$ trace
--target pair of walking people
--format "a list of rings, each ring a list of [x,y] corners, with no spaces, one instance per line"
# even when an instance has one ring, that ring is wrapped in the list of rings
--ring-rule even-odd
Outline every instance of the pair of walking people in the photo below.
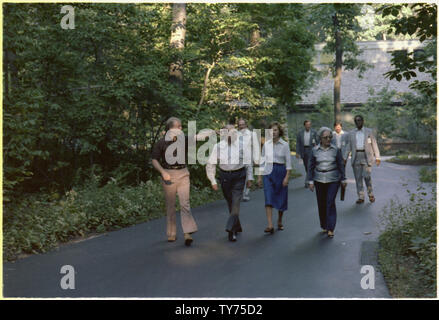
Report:
[[[227,142],[224,140],[214,147],[213,151],[206,166],[207,175],[212,184],[213,190],[218,190],[217,183],[215,179],[215,166],[219,164],[219,178],[223,194],[228,204],[230,215],[226,227],[230,241],[236,241],[238,232],[242,232],[242,227],[239,218],[240,203],[245,189],[244,187],[250,188],[253,180],[254,182],[253,169],[253,163],[256,162],[254,156],[248,164],[244,164],[243,157],[243,150],[250,147],[246,142],[243,135],[239,135],[232,124],[226,126],[230,136]],[[264,185],[265,207],[268,225],[264,232],[273,234],[274,230],[272,219],[273,209],[278,209],[278,215],[277,226],[280,231],[284,229],[282,222],[283,214],[288,208],[288,185],[290,173],[292,168],[290,148],[287,142],[282,139],[284,132],[281,126],[278,122],[273,122],[269,127],[271,136],[267,137],[262,150],[262,155],[259,168],[258,185],[262,187],[262,180]],[[230,165],[233,154],[239,152],[239,160],[235,165]],[[247,142],[253,142],[250,138]],[[250,145],[256,145],[254,142]]]
[[[166,134],[154,145],[152,153],[152,165],[161,175],[164,192],[167,217],[167,235],[169,243],[176,241],[177,232],[176,219],[176,196],[178,195],[181,208],[181,221],[185,243],[189,247],[193,241],[192,234],[196,232],[198,228],[190,210],[190,175],[187,168],[189,139],[195,140],[208,136],[200,134],[193,137],[184,137],[181,120],[172,116],[166,123]],[[214,146],[206,167],[207,177],[211,181],[213,190],[219,190],[215,177],[217,163],[219,163],[220,174],[219,178],[223,193],[228,205],[230,215],[226,225],[226,230],[229,234],[229,240],[236,241],[236,236],[242,229],[239,218],[240,204],[245,185],[250,189],[253,179],[253,164],[244,164],[243,157],[244,143],[243,135],[239,134],[233,125],[227,125],[223,130],[222,140]],[[170,147],[179,143],[184,143],[184,158],[176,162],[178,146]],[[174,160],[172,165],[167,157]]]

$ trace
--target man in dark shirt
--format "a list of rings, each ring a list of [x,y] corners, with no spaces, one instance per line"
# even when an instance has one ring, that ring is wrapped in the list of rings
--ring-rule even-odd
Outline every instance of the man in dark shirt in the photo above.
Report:
[[[176,195],[178,194],[181,210],[181,222],[184,234],[185,244],[189,247],[193,240],[191,234],[197,231],[197,225],[192,215],[190,208],[190,178],[187,164],[188,138],[184,136],[181,122],[178,118],[172,117],[166,122],[166,135],[155,144],[152,153],[152,164],[157,171],[159,171],[162,177],[162,183],[165,195],[166,208],[167,214],[167,233],[168,241],[172,242],[176,240]]]

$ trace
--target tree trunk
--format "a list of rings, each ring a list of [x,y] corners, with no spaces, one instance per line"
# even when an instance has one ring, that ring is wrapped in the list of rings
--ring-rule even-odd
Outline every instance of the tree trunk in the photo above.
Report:
[[[255,48],[259,46],[260,42],[260,32],[259,28],[256,28],[252,31],[250,39],[250,44],[252,48]]]
[[[336,53],[335,69],[334,88],[334,121],[341,121],[341,86],[342,64],[342,53],[343,55],[342,43],[339,29],[338,28],[338,22],[337,15],[335,15],[334,18],[335,31]]]
[[[170,45],[171,49],[176,49],[180,51],[184,49],[185,38],[186,30],[186,3],[173,3],[172,8],[172,19],[171,34]],[[171,63],[169,77],[169,81],[176,84],[181,88],[183,84],[183,61],[177,56],[174,61]]]
[[[198,108],[197,113],[198,116],[198,112],[201,106],[204,102],[205,97],[207,93],[207,87],[209,79],[210,74],[215,65],[215,62],[213,62],[208,68],[205,75],[204,82],[201,94],[200,100],[198,104]]]
[[[289,109],[287,105],[284,105],[284,114],[285,118],[284,129],[284,139],[287,141],[289,141],[289,134],[288,117],[288,109]]]

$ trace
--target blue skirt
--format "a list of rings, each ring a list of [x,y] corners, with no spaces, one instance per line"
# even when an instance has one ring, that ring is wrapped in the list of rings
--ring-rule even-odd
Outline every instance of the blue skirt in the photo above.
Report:
[[[286,211],[288,207],[288,186],[284,187],[282,183],[286,175],[286,166],[283,164],[273,164],[272,172],[268,175],[263,176],[264,185],[265,205],[270,206],[280,211]]]

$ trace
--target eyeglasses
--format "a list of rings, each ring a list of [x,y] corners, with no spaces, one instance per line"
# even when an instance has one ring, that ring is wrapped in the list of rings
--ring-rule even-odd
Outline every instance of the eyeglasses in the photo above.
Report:
[[[331,139],[331,136],[323,136],[320,138],[325,139]]]

